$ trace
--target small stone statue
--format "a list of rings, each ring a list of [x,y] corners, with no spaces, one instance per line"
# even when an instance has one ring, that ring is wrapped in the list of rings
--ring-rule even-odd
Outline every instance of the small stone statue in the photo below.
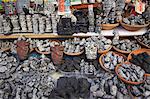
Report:
[[[94,32],[95,26],[94,22],[95,24],[94,20],[95,21],[94,17],[93,6],[94,5],[90,5],[88,6],[89,14],[88,18],[89,20],[89,32]]]
[[[27,32],[27,26],[26,22],[25,15],[19,15],[19,20],[21,27],[21,31],[23,32]]]
[[[26,19],[27,23],[28,32],[33,32],[32,19],[31,15],[26,15]]]
[[[45,32],[52,32],[52,25],[50,17],[47,17],[46,20],[46,27]]]
[[[12,25],[13,25],[13,32],[20,32],[20,28],[19,24],[18,17],[17,15],[14,15],[10,17]]]
[[[39,33],[39,20],[38,22],[39,15],[38,14],[34,14],[32,17],[33,28],[33,32],[37,34]]]
[[[3,27],[3,15],[0,15],[0,34],[2,34],[4,32]]]
[[[19,37],[18,40],[14,41],[15,45],[14,43],[14,47],[13,45],[12,48],[11,48],[14,53],[15,51],[15,54],[17,54],[20,60],[25,60],[28,56],[30,50],[29,46],[29,42],[26,42],[26,38],[24,37]]]
[[[10,34],[11,30],[11,26],[9,21],[6,20],[8,19],[3,19],[3,27],[6,27],[2,29],[4,29],[4,34]]]
[[[113,45],[114,45],[118,44],[119,38],[119,32],[115,30],[113,32],[114,36],[113,41]]]
[[[57,16],[55,14],[51,14],[52,26],[53,33],[57,33]]]
[[[61,64],[63,58],[63,54],[64,48],[63,46],[54,46],[56,47],[52,47],[51,50],[51,55],[53,62],[53,63],[58,65]]]
[[[83,58],[80,63],[81,71],[80,69],[81,74],[90,75],[95,75],[96,74],[96,70],[93,64],[91,63],[85,62]]]
[[[41,33],[41,34],[45,32],[45,17],[44,16],[40,16],[42,17],[38,18],[39,24],[39,33]]]
[[[96,59],[97,57],[97,46],[93,43],[86,43],[85,50],[85,52],[87,59]]]
[[[100,15],[96,15],[96,25],[95,32],[99,34],[101,33],[101,29],[102,29],[101,25],[102,23],[102,19]]]

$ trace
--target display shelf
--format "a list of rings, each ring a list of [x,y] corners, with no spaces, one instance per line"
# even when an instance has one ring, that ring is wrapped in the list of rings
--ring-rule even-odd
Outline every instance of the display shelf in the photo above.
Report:
[[[0,34],[0,39],[15,39],[19,37],[23,36],[27,38],[60,38],[73,37],[71,36],[60,36],[56,34],[50,33],[52,34],[44,33],[46,34],[41,34],[27,33],[18,33],[20,34],[16,34],[6,35]]]
[[[99,3],[88,3],[86,4],[74,4],[69,8],[74,9],[79,9],[88,8],[88,5],[93,5],[93,7],[99,7],[97,6],[101,4]]]
[[[16,39],[22,36],[26,37],[27,38],[72,38],[77,36],[75,34],[74,36],[70,35],[59,35],[51,33],[52,34],[44,33],[46,34],[41,34],[27,33],[18,33],[20,34],[16,34],[6,35],[0,34],[0,39]],[[77,35],[79,37],[89,37],[89,35]]]
[[[0,39],[15,39],[21,36],[24,36],[28,38],[66,38],[81,37],[86,37],[93,36],[97,36],[100,34],[92,33],[83,33],[73,34],[72,36],[70,35],[58,35],[53,33],[49,34],[51,33],[40,34],[28,33],[19,33],[21,34],[16,34],[6,35],[0,34]],[[135,32],[131,32],[126,30],[121,27],[119,27],[115,29],[119,32],[120,37],[121,36],[131,36],[142,35],[146,32],[146,28],[140,30]],[[102,30],[102,35],[107,36],[113,36],[114,34],[113,35],[113,30]]]

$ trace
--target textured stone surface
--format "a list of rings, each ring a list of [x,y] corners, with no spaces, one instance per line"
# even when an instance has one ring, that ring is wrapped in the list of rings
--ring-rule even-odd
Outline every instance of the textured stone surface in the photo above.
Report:
[[[97,98],[103,98],[112,99],[116,98],[120,99],[118,95],[118,93],[123,97],[127,95],[128,93],[128,92],[124,83],[119,81],[116,76],[113,75],[108,73],[100,73],[96,74],[100,76],[97,76],[97,78],[93,80],[92,84],[91,82],[91,87],[90,89],[92,93],[94,99]]]
[[[118,72],[120,75],[121,76],[125,79],[129,81],[138,82],[142,81],[143,79],[144,81],[144,77],[145,71],[142,69],[140,69],[142,68],[133,64],[122,64],[120,68],[119,67]]]
[[[88,99],[90,95],[90,90],[89,92],[90,86],[90,84],[87,79],[83,78],[69,77],[62,77],[58,79],[57,86],[52,92],[49,98],[52,99],[50,98],[57,99],[62,99],[60,98],[64,99],[62,98],[67,99],[76,99],[83,98]]]
[[[113,45],[117,48],[121,50],[129,52],[139,49],[141,47],[137,42],[136,40],[126,39],[120,39],[119,37],[119,33],[116,31],[114,31],[114,37],[112,41],[113,41]]]
[[[80,41],[80,38],[76,38],[72,39],[71,41],[71,39],[63,41],[62,44],[64,47],[64,51],[68,53],[78,53],[82,51],[83,51],[84,47],[85,39],[81,39]]]
[[[148,46],[150,46],[150,31],[147,31],[146,33],[141,36],[137,36],[137,39],[141,42]]]
[[[125,61],[124,57],[118,54],[116,54],[112,52],[109,52],[105,55],[104,56],[102,60],[104,64],[104,66],[108,69],[112,71],[114,71],[114,70],[117,65],[118,64],[119,64]]]

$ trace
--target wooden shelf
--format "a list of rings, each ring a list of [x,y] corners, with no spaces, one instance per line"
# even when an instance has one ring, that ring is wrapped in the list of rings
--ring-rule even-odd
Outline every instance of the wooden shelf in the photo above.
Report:
[[[21,34],[16,34],[6,35],[0,34],[0,39],[16,39],[20,37],[21,36],[25,36],[27,38],[66,38],[81,37],[81,38],[84,37],[97,36],[100,34],[92,33],[81,33],[70,35],[59,35],[52,33],[39,34],[29,33],[19,33]],[[138,31],[132,32],[126,30],[121,27],[116,27],[118,28],[114,29],[118,31],[120,36],[124,37],[126,36],[130,36],[143,35],[146,31],[148,29],[144,28]],[[107,36],[114,36],[113,31],[115,30],[102,30],[102,35]]]
[[[93,5],[93,7],[99,7],[97,6],[101,4],[99,3],[90,3],[86,4],[83,4],[73,5],[72,4],[71,9],[81,9],[88,8],[88,5]]]
[[[75,36],[67,35],[63,35],[49,34],[40,34],[26,33],[19,33],[21,34],[16,34],[6,35],[0,34],[0,39],[16,39],[20,37],[21,36],[23,36],[27,38],[72,38],[77,36]],[[83,36],[78,36],[79,37],[89,37],[85,35]]]

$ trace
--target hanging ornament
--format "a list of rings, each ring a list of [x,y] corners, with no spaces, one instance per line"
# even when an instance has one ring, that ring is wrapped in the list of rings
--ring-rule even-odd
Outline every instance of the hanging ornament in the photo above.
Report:
[[[10,0],[12,1],[8,0],[4,0],[5,12],[6,15],[12,15],[17,13],[16,6],[16,0]]]
[[[58,3],[58,15],[64,15],[65,11],[65,0],[59,0]]]
[[[125,0],[125,3],[130,3],[132,1],[130,0]]]
[[[135,11],[140,14],[142,14],[145,10],[145,3],[144,3],[140,0],[136,0],[135,5]]]

